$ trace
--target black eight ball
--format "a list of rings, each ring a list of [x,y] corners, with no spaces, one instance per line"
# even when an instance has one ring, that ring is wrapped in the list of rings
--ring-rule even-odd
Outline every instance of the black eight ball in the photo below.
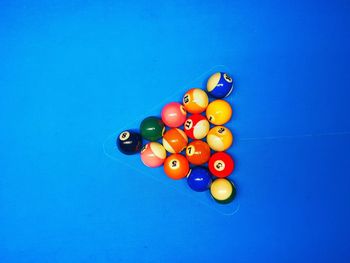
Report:
[[[135,132],[126,130],[120,133],[117,139],[117,146],[120,152],[127,155],[131,155],[140,152],[140,151],[142,147],[142,138],[140,134]]]

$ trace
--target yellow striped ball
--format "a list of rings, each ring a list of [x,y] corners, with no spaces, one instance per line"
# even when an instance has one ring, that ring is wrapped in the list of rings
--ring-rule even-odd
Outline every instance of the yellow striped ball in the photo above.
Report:
[[[207,136],[207,142],[211,149],[218,152],[225,151],[232,145],[233,141],[233,136],[231,132],[227,127],[223,126],[216,126],[211,129],[210,130]]]

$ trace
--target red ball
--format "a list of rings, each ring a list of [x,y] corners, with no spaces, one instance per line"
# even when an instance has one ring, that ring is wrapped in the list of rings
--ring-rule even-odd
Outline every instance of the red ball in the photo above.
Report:
[[[192,139],[201,139],[205,137],[208,133],[210,128],[210,125],[207,119],[203,116],[199,114],[194,114],[187,118],[184,124],[184,130],[187,136],[191,138]]]
[[[218,152],[214,154],[213,154],[209,160],[208,167],[211,173],[216,176],[222,178],[229,176],[233,171],[235,166],[235,165],[234,161],[230,155],[224,152]]]

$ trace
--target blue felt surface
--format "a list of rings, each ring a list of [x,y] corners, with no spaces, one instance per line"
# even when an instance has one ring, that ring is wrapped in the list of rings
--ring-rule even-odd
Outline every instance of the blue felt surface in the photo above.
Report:
[[[0,7],[0,262],[274,262],[350,262],[350,218],[349,203],[350,123],[349,112],[350,5],[348,1],[158,1],[2,1]],[[103,147],[107,138],[129,123],[137,123],[145,111],[157,113],[156,105],[189,88],[189,83],[216,65],[228,66],[236,82],[236,90],[232,97],[234,108],[233,129],[237,140],[232,150],[237,163],[237,169],[233,177],[237,184],[239,208],[233,215],[225,215],[182,192],[186,185],[173,186],[147,177],[138,158],[132,156],[126,166],[107,155]],[[162,175],[158,169],[151,176]]]

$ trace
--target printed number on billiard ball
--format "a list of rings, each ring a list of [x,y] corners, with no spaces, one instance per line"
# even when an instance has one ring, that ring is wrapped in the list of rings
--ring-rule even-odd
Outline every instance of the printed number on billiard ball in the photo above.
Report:
[[[219,160],[215,162],[214,165],[215,166],[217,171],[221,171],[225,169],[225,164],[220,160]]]
[[[225,128],[220,128],[218,131],[218,133],[223,134],[225,130]]]
[[[230,84],[232,82],[232,78],[225,73],[223,75],[226,81],[228,81]]]
[[[121,140],[123,141],[128,139],[130,135],[130,133],[126,131],[122,133],[121,132],[120,139]]]
[[[189,102],[189,96],[190,95],[186,94],[183,99],[183,101],[185,104]]]
[[[188,146],[186,150],[187,152],[186,151],[187,155],[192,156],[194,151],[194,146],[190,145],[191,146]]]
[[[193,124],[193,121],[190,119],[188,119],[185,123],[185,125],[184,125],[187,130],[191,129]]]
[[[173,160],[171,163],[171,168],[174,169],[178,168],[179,164],[178,166],[178,161],[177,160]]]

